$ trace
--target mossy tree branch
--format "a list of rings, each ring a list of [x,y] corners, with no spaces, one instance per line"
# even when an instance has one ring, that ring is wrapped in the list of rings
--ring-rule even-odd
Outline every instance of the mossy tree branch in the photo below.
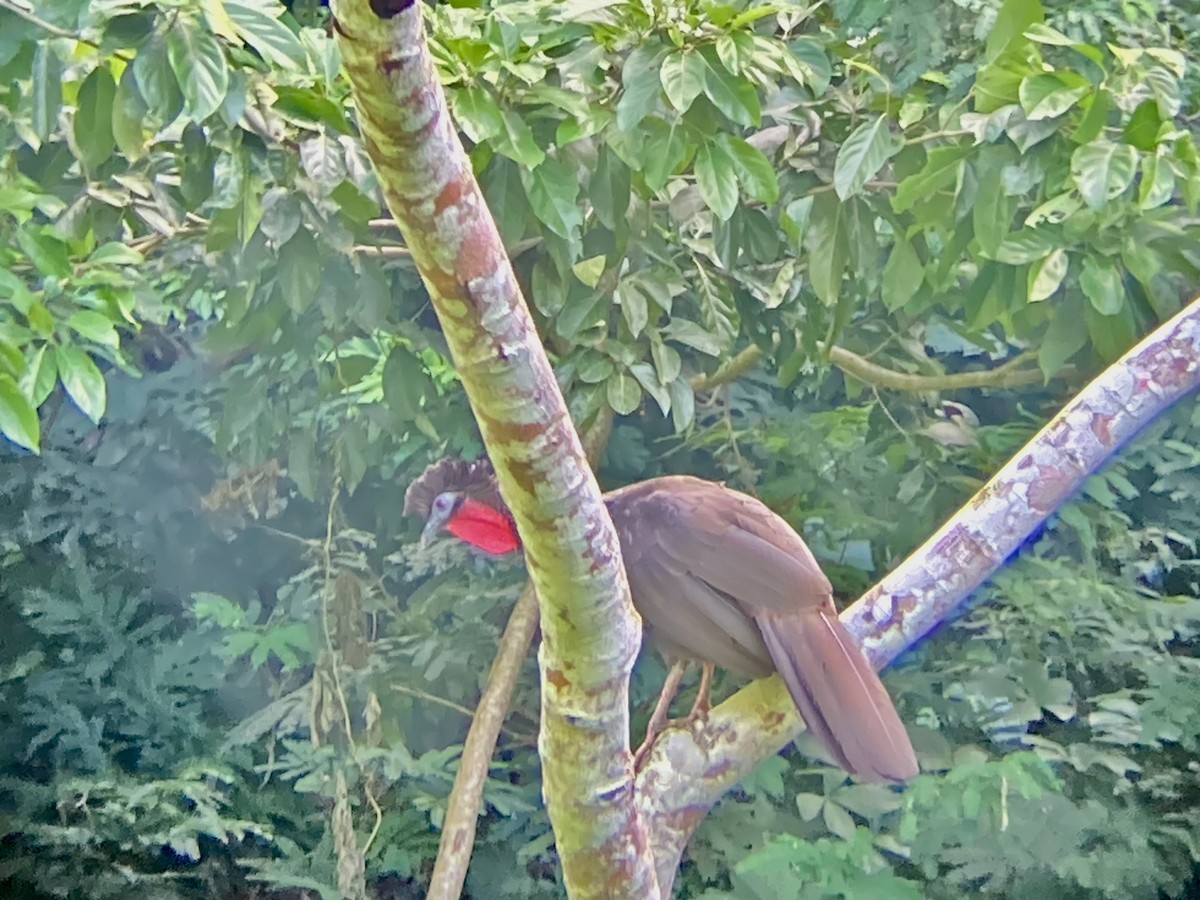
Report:
[[[628,681],[641,641],[640,622],[631,605],[617,537],[499,236],[452,122],[425,39],[420,4],[407,0],[337,0],[333,7],[339,44],[357,105],[362,133],[388,202],[426,286],[523,543],[529,573],[540,601],[542,714],[539,747],[543,761],[543,790],[566,883],[573,897],[658,897],[658,888],[647,836],[633,799],[633,774],[628,744]]]

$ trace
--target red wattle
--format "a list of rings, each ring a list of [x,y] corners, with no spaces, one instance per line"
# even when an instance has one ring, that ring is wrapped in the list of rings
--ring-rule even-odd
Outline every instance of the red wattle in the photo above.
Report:
[[[503,513],[473,499],[467,499],[462,502],[453,518],[446,525],[447,530],[456,537],[489,554],[503,555],[520,549],[520,539],[511,520]]]

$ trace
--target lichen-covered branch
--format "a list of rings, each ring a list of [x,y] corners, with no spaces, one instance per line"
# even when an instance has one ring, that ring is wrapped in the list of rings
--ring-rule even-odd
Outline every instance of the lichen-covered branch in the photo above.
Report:
[[[466,739],[444,818],[438,853],[425,900],[457,900],[463,889],[472,853],[483,793],[496,743],[509,708],[522,665],[537,629],[538,611],[536,592],[531,582],[527,582],[514,607],[498,647],[488,681],[478,704]],[[583,436],[589,463],[596,466],[608,442],[613,424],[613,411],[605,406]]]
[[[628,743],[628,676],[640,645],[640,623],[631,606],[616,535],[500,240],[455,130],[425,40],[420,4],[409,0],[336,0],[333,7],[341,52],[353,90],[364,140],[388,201],[427,288],[498,477],[501,492],[515,520],[538,597],[541,629],[542,717],[539,747],[543,760],[543,789],[566,882],[573,897],[653,897],[659,895],[645,830],[633,800],[633,779]]]
[[[993,369],[934,375],[924,375],[901,372],[881,366],[850,350],[836,345],[828,348],[829,362],[845,373],[873,387],[907,392],[945,391],[979,388],[1008,388],[1042,383],[1044,376],[1028,354],[1021,355]],[[740,378],[755,368],[762,359],[763,351],[758,345],[751,345],[720,366],[710,375],[700,375],[692,380],[692,388],[698,393],[709,391]],[[1058,373],[1058,377],[1068,377],[1074,370],[1068,367]]]
[[[967,505],[920,548],[841,615],[877,668],[881,668],[939,624],[1014,553],[1033,530],[1072,496],[1127,441],[1172,404],[1200,387],[1200,301],[1199,297],[1092,382],[978,492]],[[781,681],[774,678],[755,682],[712,711],[707,725],[690,734],[671,729],[661,737],[638,780],[638,797],[653,838],[661,890],[668,893],[685,844],[712,804],[764,759],[786,745],[802,727]]]

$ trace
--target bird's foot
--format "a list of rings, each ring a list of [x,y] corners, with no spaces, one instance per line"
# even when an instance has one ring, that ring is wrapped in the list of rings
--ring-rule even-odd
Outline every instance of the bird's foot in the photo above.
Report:
[[[642,767],[652,748],[657,735],[647,734],[645,739],[633,754],[633,769],[635,774],[641,771]]]
[[[698,689],[696,698],[690,712],[684,721],[690,728],[695,722],[706,723],[711,707],[711,684],[715,668],[710,664],[704,664],[702,668],[701,682]]]
[[[652,721],[648,726],[646,735],[642,743],[633,754],[633,766],[635,774],[641,770],[658,738],[666,731],[673,728],[691,728],[692,716],[681,719],[664,719],[657,723]]]

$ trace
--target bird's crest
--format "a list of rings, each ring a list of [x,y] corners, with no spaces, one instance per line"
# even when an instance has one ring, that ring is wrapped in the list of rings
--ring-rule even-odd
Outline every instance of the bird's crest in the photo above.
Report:
[[[430,465],[407,487],[402,514],[426,520],[430,514],[433,502],[437,496],[447,491],[456,491],[499,510],[507,509],[498,490],[492,465],[486,457],[471,462],[460,458],[445,458]]]

